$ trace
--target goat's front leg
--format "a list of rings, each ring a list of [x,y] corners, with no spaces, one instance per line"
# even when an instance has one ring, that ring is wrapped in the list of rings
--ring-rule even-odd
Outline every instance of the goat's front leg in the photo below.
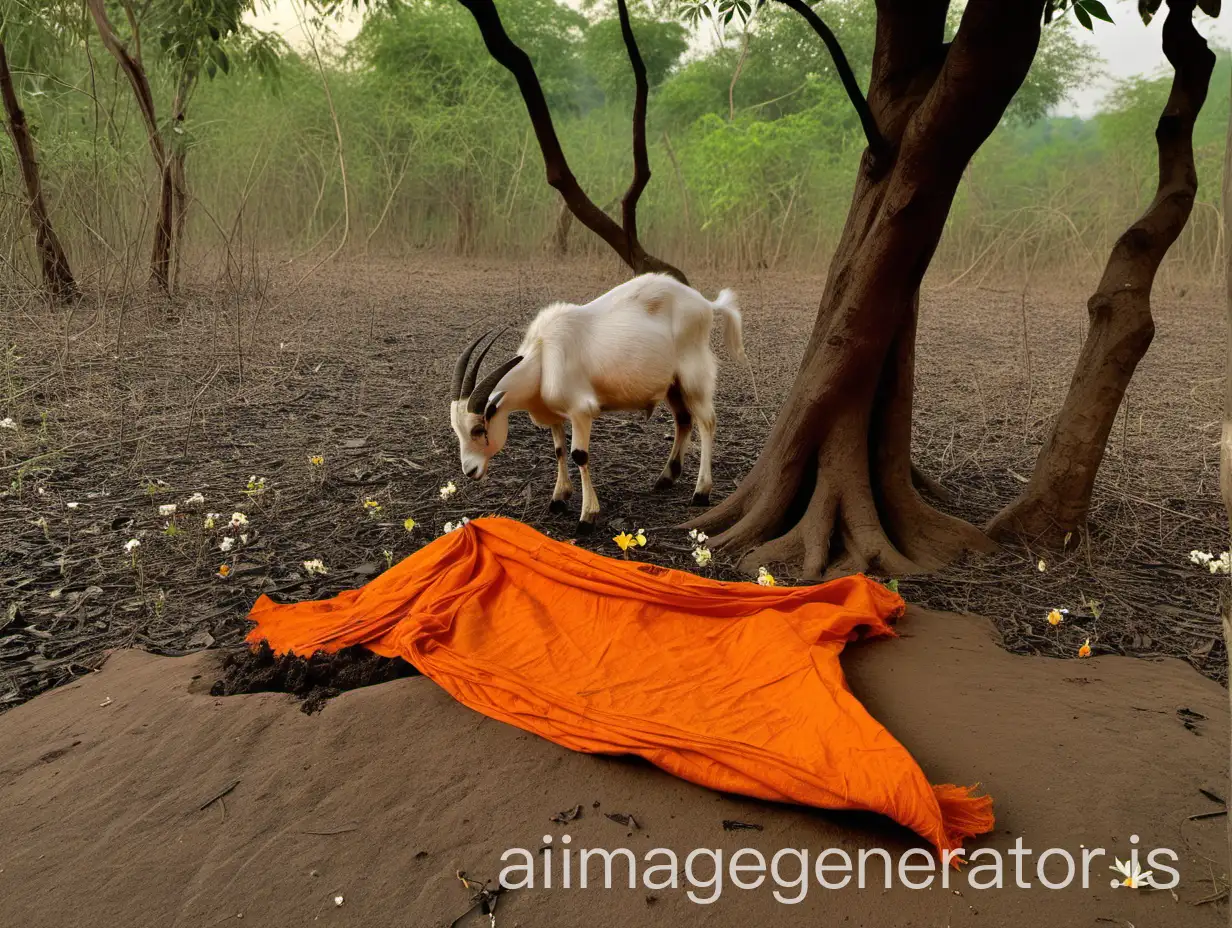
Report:
[[[572,438],[571,457],[580,470],[582,487],[582,507],[577,530],[577,535],[585,535],[591,532],[600,509],[599,503],[590,477],[588,448],[592,421],[591,415],[570,415]]]
[[[566,438],[563,423],[551,425],[551,429],[557,466],[557,476],[549,511],[553,513],[561,513],[567,510],[567,501],[572,494],[573,488],[569,474],[566,459]]]

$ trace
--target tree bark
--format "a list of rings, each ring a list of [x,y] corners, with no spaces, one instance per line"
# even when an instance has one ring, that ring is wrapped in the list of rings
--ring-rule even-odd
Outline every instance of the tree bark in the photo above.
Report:
[[[66,254],[53,228],[43,194],[39,168],[33,139],[18,100],[7,60],[4,44],[0,40],[0,94],[3,98],[7,129],[12,140],[28,199],[28,211],[33,227],[36,250],[44,283],[53,300],[66,300],[74,298],[78,291]]]
[[[956,190],[969,159],[996,126],[1030,66],[1039,42],[1044,0],[970,0],[952,45],[945,45],[946,0],[881,0],[868,103],[890,150],[891,163],[874,171],[874,154],[866,150],[843,235],[833,259],[815,325],[801,367],[759,459],[732,496],[689,524],[712,533],[714,544],[742,555],[743,569],[779,563],[809,579],[861,571],[897,576],[938,567],[964,550],[990,548],[993,544],[975,527],[937,511],[924,501],[914,485],[910,455],[914,345],[919,286],[940,238]]]
[[[173,197],[173,184],[166,151],[159,128],[149,82],[140,58],[138,38],[136,55],[130,54],[107,17],[104,0],[86,0],[86,4],[97,28],[104,46],[115,59],[128,79],[146,128],[148,140],[160,178],[160,188],[151,258],[151,278],[165,293],[170,291],[170,267],[174,214],[172,203]],[[135,26],[130,7],[126,6],[126,10]]]
[[[1225,280],[1225,298],[1226,302],[1225,363],[1223,414],[1219,454],[1221,495],[1229,526],[1229,550],[1232,550],[1232,248],[1226,251]],[[1230,116],[1226,137],[1223,170],[1222,200],[1225,241],[1232,235],[1232,116]],[[1225,654],[1229,666],[1229,681],[1232,682],[1232,598],[1225,587],[1221,611]],[[1232,813],[1227,818],[1227,838],[1230,857],[1232,857]],[[1228,686],[1228,698],[1232,701],[1232,686]],[[1232,926],[1232,910],[1227,918]],[[1228,747],[1232,752],[1232,741]]]
[[[1125,231],[1114,245],[1096,292],[1088,301],[1089,327],[1064,404],[1040,452],[1030,480],[1019,497],[995,516],[986,527],[991,536],[1002,539],[1022,535],[1042,544],[1057,545],[1085,523],[1095,479],[1105,451],[1105,445],[1133,373],[1152,341],[1154,330],[1150,301],[1152,286],[1160,264],[1189,219],[1198,185],[1193,150],[1193,128],[1207,92],[1216,57],[1193,26],[1194,0],[1170,0],[1163,28],[1163,50],[1175,72],[1170,94],[1156,127],[1159,173],[1156,195],[1144,214]]]
[[[515,77],[543,156],[549,185],[558,191],[576,218],[608,244],[635,273],[662,272],[688,283],[684,273],[670,264],[646,252],[637,237],[597,206],[586,194],[571,171],[556,133],[550,111],[530,58],[506,33],[493,0],[458,0],[475,19],[490,55]],[[645,155],[645,100],[643,95],[641,110],[641,152],[638,151],[638,122],[635,103],[634,136],[635,173],[630,195],[640,183],[645,186],[639,164]],[[624,33],[622,20],[622,29],[636,75],[641,62],[640,53],[633,62],[636,47],[630,28]],[[626,196],[635,214],[637,198],[641,195],[638,189],[633,197]],[[644,165],[644,181],[649,180],[649,166],[647,161]]]

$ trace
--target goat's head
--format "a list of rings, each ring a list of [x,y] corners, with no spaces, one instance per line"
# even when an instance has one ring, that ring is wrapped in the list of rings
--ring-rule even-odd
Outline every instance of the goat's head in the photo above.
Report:
[[[480,351],[472,364],[471,359],[477,347],[492,331],[485,332],[469,344],[459,356],[455,369],[451,395],[450,417],[452,427],[459,440],[461,466],[467,476],[477,480],[485,477],[490,459],[502,449],[506,441],[508,424],[507,416],[496,416],[505,395],[504,391],[492,392],[500,380],[523,359],[517,355],[489,373],[483,380],[476,384],[480,366],[489,349],[505,330],[501,329]]]

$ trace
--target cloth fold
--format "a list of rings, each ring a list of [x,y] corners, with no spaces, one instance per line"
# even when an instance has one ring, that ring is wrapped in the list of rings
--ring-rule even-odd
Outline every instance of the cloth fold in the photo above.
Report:
[[[722,791],[831,809],[876,811],[911,829],[942,850],[959,848],[965,838],[993,829],[992,799],[946,783],[933,788],[907,750],[865,710],[847,686],[838,658],[848,640],[890,635],[905,606],[896,593],[861,575],[816,586],[785,588],[716,581],[653,565],[604,557],[546,537],[519,521],[482,517],[430,543],[366,585],[326,600],[280,605],[262,595],[250,613],[256,625],[247,640],[303,656],[360,644],[381,655],[403,657],[464,705],[581,753],[634,754],[681,778]]]

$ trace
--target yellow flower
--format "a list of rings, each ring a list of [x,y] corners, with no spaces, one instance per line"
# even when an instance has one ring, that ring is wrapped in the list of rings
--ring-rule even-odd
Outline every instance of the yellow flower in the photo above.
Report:
[[[766,587],[771,587],[775,586],[777,582],[773,575],[763,566],[758,568],[757,584]]]
[[[613,540],[623,552],[627,552],[629,548],[634,546],[638,543],[635,537],[626,532],[622,532],[613,538]],[[642,543],[644,544],[644,539]]]
[[[416,525],[415,519],[407,517],[409,518],[405,519],[403,524],[406,531],[409,532],[413,531]]]
[[[1052,609],[1048,614],[1047,619],[1050,625],[1057,626],[1063,622],[1064,617],[1061,611],[1057,609]]]
[[[1045,560],[1041,558],[1037,563],[1037,567],[1040,572],[1046,572],[1047,566]]]
[[[644,533],[643,529],[638,528],[634,540],[638,546],[645,546],[648,540]]]
[[[1089,637],[1078,650],[1078,658],[1086,658],[1091,656],[1092,652]]]
[[[218,577],[225,578],[229,576],[231,572],[231,568],[228,564],[224,564],[219,567],[218,573]]]
[[[363,504],[364,509],[381,509],[380,504],[376,501],[372,499],[366,499]]]
[[[309,465],[316,467],[320,467],[324,465],[324,457],[321,455],[314,455],[309,458]]]

